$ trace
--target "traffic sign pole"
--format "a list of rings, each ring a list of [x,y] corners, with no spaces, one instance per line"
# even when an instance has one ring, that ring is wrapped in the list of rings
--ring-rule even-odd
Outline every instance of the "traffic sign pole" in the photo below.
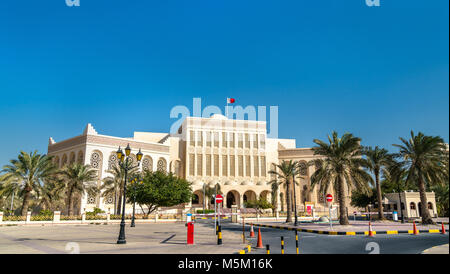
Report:
[[[332,230],[332,219],[331,210],[332,202],[333,198],[331,194],[327,194],[326,196],[326,200],[329,204],[329,214],[330,230]]]

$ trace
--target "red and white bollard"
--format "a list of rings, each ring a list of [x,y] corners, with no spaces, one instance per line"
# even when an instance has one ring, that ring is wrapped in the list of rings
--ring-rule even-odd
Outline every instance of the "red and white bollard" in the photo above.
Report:
[[[194,222],[188,222],[187,224],[186,222],[187,230],[187,244],[190,245],[194,244]]]

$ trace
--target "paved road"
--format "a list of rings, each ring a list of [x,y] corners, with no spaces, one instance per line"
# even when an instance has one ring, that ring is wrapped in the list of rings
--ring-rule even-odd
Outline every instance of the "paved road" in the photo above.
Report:
[[[325,235],[310,233],[298,232],[300,254],[363,254],[376,253],[378,249],[380,254],[417,254],[431,247],[449,243],[449,235],[423,233],[419,235],[400,234],[394,235],[381,234],[374,237],[362,236],[351,236]],[[269,228],[261,228],[263,245],[270,244],[271,254],[281,254],[281,241],[280,236],[284,236],[285,246],[285,254],[296,254],[295,243],[295,232],[291,231]],[[222,225],[223,235],[228,231],[242,231],[242,224],[233,224],[225,221]],[[265,247],[263,250],[253,248],[251,254],[266,253]],[[256,246],[256,238],[254,239],[249,239],[252,244],[252,248]],[[246,225],[246,239],[249,234],[249,227]],[[257,230],[255,227],[255,235],[257,238]]]

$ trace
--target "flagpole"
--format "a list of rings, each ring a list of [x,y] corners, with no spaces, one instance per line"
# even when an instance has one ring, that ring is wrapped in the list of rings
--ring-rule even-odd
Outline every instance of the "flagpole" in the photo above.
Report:
[[[229,101],[227,97],[227,102],[225,111],[226,115],[225,115],[228,119],[228,101]]]

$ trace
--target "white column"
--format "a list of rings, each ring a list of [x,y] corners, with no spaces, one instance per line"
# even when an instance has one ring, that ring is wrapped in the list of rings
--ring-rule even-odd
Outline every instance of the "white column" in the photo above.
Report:
[[[59,211],[54,211],[53,222],[54,223],[59,223],[60,221],[60,216],[61,212]]]
[[[3,219],[3,212],[0,211],[0,223],[2,223]]]
[[[31,220],[31,211],[28,211],[27,214],[26,219],[26,223],[29,223]]]

